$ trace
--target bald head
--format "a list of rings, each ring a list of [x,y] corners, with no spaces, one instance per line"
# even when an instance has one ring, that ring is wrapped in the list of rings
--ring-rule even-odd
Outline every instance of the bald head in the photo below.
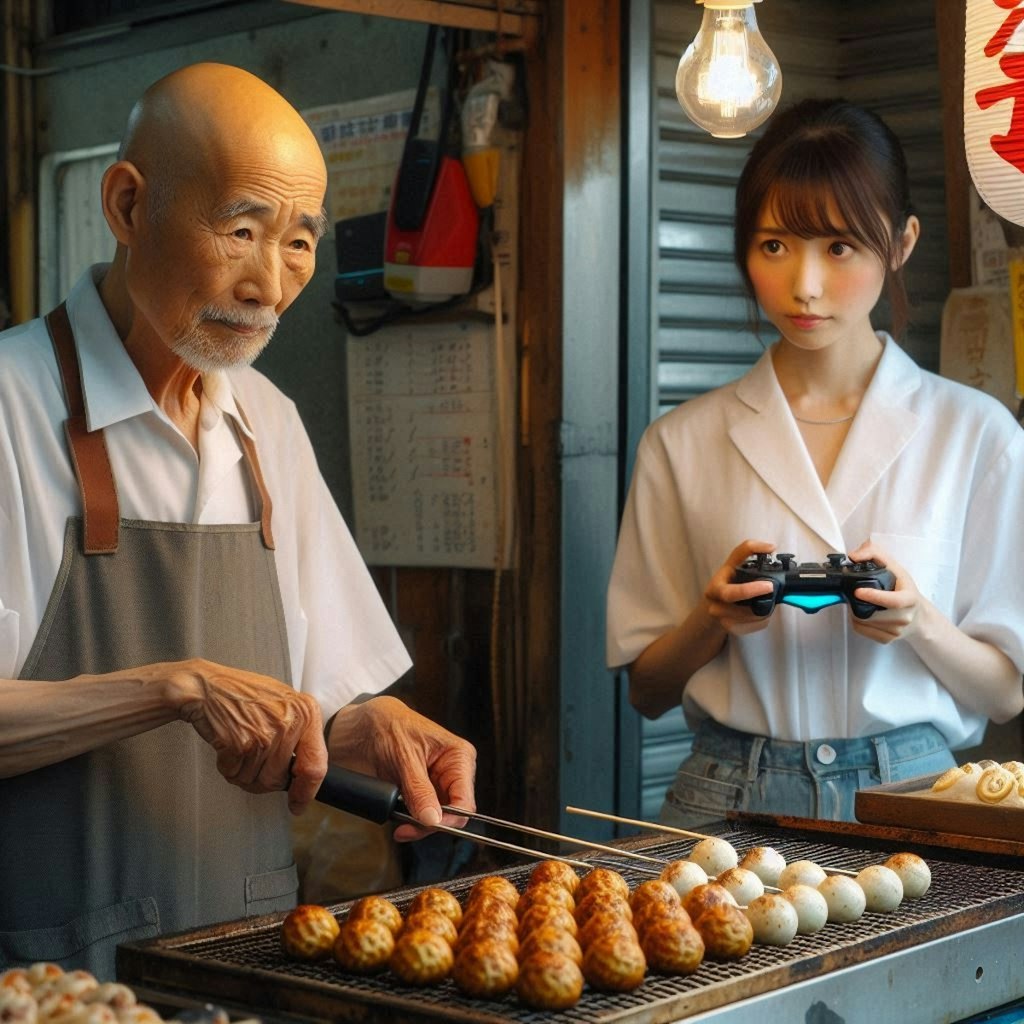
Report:
[[[118,158],[132,162],[146,178],[151,189],[159,190],[195,175],[224,174],[237,158],[267,161],[281,168],[281,173],[308,176],[314,185],[319,177],[326,183],[326,171],[316,138],[295,108],[267,83],[241,68],[215,63],[201,63],[181,68],[152,84],[132,109]]]

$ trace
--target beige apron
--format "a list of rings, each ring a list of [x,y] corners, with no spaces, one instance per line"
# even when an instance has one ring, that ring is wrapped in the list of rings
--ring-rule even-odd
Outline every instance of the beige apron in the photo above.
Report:
[[[44,960],[91,970],[103,981],[115,978],[114,951],[118,943],[293,907],[297,888],[285,793],[253,796],[227,783],[216,770],[214,751],[185,723],[178,722],[0,782],[0,966]],[[83,499],[83,517],[67,520],[62,563],[39,631],[20,678],[56,680],[197,656],[290,681],[286,628],[274,561],[269,501],[251,439],[238,432],[262,507],[261,523],[206,526],[118,519],[116,492],[101,431],[86,432],[75,344],[63,306],[46,318],[61,369],[70,416],[65,428]]]

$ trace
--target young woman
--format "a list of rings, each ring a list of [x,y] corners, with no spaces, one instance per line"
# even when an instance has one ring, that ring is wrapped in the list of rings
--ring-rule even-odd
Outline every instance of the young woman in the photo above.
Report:
[[[749,372],[734,383],[689,401],[651,424],[640,443],[608,594],[608,662],[628,667],[633,707],[652,720],[681,703],[696,740],[667,795],[661,820],[686,827],[721,818],[732,809],[851,820],[856,789],[942,770],[955,763],[950,749],[980,743],[987,721],[1008,721],[1024,707],[1024,564],[1019,554],[1024,513],[1024,433],[997,400],[918,368],[887,333],[873,329],[870,316],[886,285],[895,334],[903,329],[907,304],[900,271],[918,241],[919,223],[911,211],[905,160],[896,137],[877,116],[842,101],[811,100],[779,113],[752,151],[736,189],[735,256],[747,289],[780,336]],[[772,590],[767,582],[731,584],[734,569],[754,553],[793,552],[797,561],[824,562],[830,552],[883,563],[897,576],[894,591],[858,590],[879,611],[861,620],[842,604],[812,614],[780,604],[765,618],[737,602]]]

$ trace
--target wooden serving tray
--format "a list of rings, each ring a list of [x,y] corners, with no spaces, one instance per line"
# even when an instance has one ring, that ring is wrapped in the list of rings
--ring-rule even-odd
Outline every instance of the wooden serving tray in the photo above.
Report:
[[[916,794],[927,793],[939,775],[933,774],[856,791],[854,813],[860,822],[987,838],[1024,842],[1024,809],[942,799],[938,797],[923,797]]]

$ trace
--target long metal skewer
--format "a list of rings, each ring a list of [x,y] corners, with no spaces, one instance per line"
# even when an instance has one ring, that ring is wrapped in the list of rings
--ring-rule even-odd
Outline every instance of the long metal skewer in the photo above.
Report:
[[[432,831],[439,831],[482,844],[495,847],[536,859],[560,860],[573,866],[590,870],[594,864],[570,858],[552,855],[495,839],[462,829],[440,824],[427,826],[410,815],[397,810],[391,812],[391,818],[414,825],[420,828],[428,828]],[[465,811],[457,811],[460,815],[465,816]],[[446,806],[444,810],[453,810]]]
[[[447,812],[497,826],[564,843],[568,843],[584,849],[600,851],[622,857],[658,865],[661,869],[668,863],[665,859],[652,857],[619,848],[592,842],[539,829],[457,807],[444,805],[442,809]]]
[[[569,813],[636,826],[646,830],[680,835],[691,838],[700,839],[707,839],[722,838],[709,835],[650,822],[569,806],[564,809]],[[832,867],[818,864],[828,874],[841,874],[856,878],[858,872],[850,869]],[[775,888],[766,886],[766,890]]]

